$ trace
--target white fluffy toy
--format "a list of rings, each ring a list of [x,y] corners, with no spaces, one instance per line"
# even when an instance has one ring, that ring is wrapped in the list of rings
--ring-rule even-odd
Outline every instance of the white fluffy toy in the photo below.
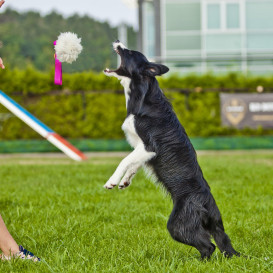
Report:
[[[61,63],[64,62],[70,63],[70,64],[77,59],[83,48],[81,44],[81,38],[77,38],[79,37],[74,33],[68,32],[64,32],[66,33],[61,33],[58,37],[57,41],[54,42],[55,56],[55,84],[60,85],[62,85],[62,67]]]
[[[81,42],[81,38],[77,38],[79,37],[74,33],[68,32],[64,32],[66,33],[61,33],[58,37],[55,47],[55,51],[57,55],[60,62],[64,62],[71,63],[77,59],[83,48],[82,47]]]

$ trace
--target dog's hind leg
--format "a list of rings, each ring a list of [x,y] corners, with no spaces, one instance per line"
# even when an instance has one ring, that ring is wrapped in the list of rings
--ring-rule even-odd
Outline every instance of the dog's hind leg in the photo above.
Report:
[[[211,243],[210,236],[209,232],[204,229],[202,225],[202,211],[198,210],[198,207],[191,202],[184,202],[180,200],[180,202],[175,203],[174,208],[172,212],[168,221],[167,227],[173,239],[179,242],[195,247],[200,253],[202,259],[209,259],[214,251],[215,249],[215,245]]]
[[[123,159],[112,176],[110,178],[104,186],[104,187],[108,189],[112,189],[114,187],[119,183],[125,173],[124,179],[122,180],[119,188],[124,188],[129,185],[130,179],[128,182],[126,178],[132,178],[132,177],[141,166],[148,161],[153,158],[156,154],[153,152],[148,152],[145,148],[143,144],[144,143],[140,143],[128,156]]]

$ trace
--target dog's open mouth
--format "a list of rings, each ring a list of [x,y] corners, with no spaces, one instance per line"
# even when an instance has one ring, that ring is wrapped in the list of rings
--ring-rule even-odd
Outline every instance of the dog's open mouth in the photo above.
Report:
[[[116,49],[115,47],[114,51],[119,55],[120,55],[120,53],[117,47]]]
[[[119,70],[121,66],[121,64],[117,69],[113,70],[112,70],[108,68],[105,69],[104,72],[107,73],[115,72]],[[116,48],[115,43],[113,47],[113,48],[116,53],[121,57],[120,52],[118,48],[120,47],[118,45]],[[121,62],[122,64],[122,60],[121,58]]]
[[[119,70],[120,69],[120,65],[117,69],[113,70],[112,70],[108,68],[105,69],[104,72],[107,73],[115,72]],[[115,52],[119,55],[120,55],[119,51],[116,49],[115,48]]]

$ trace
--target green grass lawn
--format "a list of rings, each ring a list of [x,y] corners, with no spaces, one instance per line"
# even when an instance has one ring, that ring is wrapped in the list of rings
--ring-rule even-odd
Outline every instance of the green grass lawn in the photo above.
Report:
[[[222,214],[226,231],[233,243],[235,249],[249,257],[225,259],[217,249],[209,262],[201,261],[199,253],[196,249],[178,243],[172,240],[165,226],[172,208],[172,202],[161,189],[146,179],[142,171],[138,173],[130,187],[122,191],[117,189],[109,191],[102,187],[115,169],[121,158],[115,157],[96,157],[82,163],[77,163],[65,158],[26,158],[22,157],[0,158],[0,212],[10,231],[18,243],[41,257],[42,261],[35,264],[30,261],[15,260],[10,262],[0,262],[0,272],[117,272],[224,272],[273,272],[273,153],[253,152],[231,153],[211,153],[198,156],[200,163]]]

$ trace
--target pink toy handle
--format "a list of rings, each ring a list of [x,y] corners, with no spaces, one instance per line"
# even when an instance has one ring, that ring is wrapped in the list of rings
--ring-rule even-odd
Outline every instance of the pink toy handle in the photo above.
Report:
[[[54,56],[55,58],[55,74],[54,83],[57,85],[62,85],[62,64],[57,58],[56,52]],[[55,40],[53,44],[56,45],[56,41]]]

